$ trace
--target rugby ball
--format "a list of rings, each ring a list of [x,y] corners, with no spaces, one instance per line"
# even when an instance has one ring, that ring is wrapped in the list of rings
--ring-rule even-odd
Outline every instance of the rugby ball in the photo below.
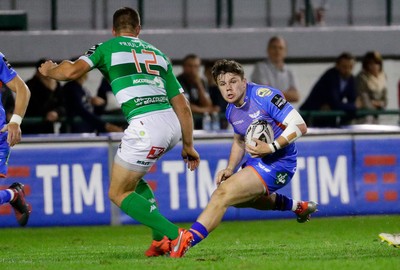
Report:
[[[255,146],[256,142],[251,139],[255,138],[253,139],[258,139],[264,142],[268,143],[272,143],[274,140],[274,133],[271,125],[267,122],[264,120],[254,120],[248,127],[246,131],[245,138],[245,142],[250,145]]]

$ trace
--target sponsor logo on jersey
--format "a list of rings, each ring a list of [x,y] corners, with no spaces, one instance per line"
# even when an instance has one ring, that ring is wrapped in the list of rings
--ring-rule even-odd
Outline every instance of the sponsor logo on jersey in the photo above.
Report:
[[[278,94],[276,94],[271,100],[271,101],[277,108],[281,110],[285,105],[287,102],[283,97]]]
[[[8,69],[11,69],[13,67],[11,65],[5,57],[3,55],[3,61],[6,65]]]
[[[149,152],[147,156],[148,159],[156,159],[160,157],[165,151],[165,148],[161,147],[152,146],[152,147]]]
[[[268,173],[269,172],[271,172],[271,170],[264,165],[260,162],[259,161],[258,165],[261,169]]]
[[[288,177],[288,173],[284,172],[278,172],[276,175],[276,177],[275,184],[279,184],[283,185],[287,182],[289,175]]]
[[[137,107],[143,106],[146,105],[154,104],[159,103],[168,103],[168,98],[165,96],[150,96],[148,97],[138,97],[134,98],[134,102],[135,102]]]
[[[151,205],[150,209],[150,213],[158,208],[154,205]]]
[[[164,90],[165,86],[163,80],[159,77],[155,77],[155,78],[151,80],[152,79],[141,78],[137,79],[133,79],[132,83],[134,84],[132,85],[152,85],[161,88],[163,88]]]
[[[234,125],[238,125],[243,123],[245,121],[243,120],[239,120],[232,123]]]
[[[272,93],[271,89],[267,88],[258,88],[257,91],[257,95],[261,97],[270,96]]]
[[[85,54],[87,57],[90,57],[101,44],[100,42],[99,44],[97,44],[91,47]]]
[[[260,110],[259,110],[254,113],[253,114],[249,114],[250,117],[254,119],[258,117],[260,114]]]

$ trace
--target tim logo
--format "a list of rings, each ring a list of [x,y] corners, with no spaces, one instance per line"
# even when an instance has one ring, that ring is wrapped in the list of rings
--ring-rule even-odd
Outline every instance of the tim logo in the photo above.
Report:
[[[148,159],[156,159],[160,157],[165,151],[165,148],[161,147],[157,147],[153,146],[149,152],[147,156]]]

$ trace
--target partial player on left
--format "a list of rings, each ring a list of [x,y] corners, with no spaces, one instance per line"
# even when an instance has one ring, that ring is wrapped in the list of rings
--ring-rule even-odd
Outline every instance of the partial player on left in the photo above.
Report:
[[[8,124],[7,123],[6,114],[1,101],[0,105],[0,178],[6,178],[8,167],[8,160],[10,153],[10,148],[21,141],[21,131],[20,126],[26,111],[30,97],[30,92],[26,84],[19,76],[6,59],[4,55],[0,52],[0,82],[1,86],[6,85],[11,91],[15,92],[15,106],[13,114]],[[16,182],[11,185],[6,189],[0,191],[0,205],[7,203],[10,203],[15,212],[15,215],[19,225],[24,226],[27,224],[31,211],[31,206],[25,201],[24,185]],[[2,94],[0,91],[0,99]]]

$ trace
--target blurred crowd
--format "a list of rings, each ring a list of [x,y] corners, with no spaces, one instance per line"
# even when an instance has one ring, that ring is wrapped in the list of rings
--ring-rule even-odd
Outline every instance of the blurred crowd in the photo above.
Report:
[[[255,63],[248,80],[254,83],[275,88],[281,90],[286,99],[297,106],[310,127],[337,127],[350,124],[379,124],[379,111],[385,110],[388,102],[387,93],[387,79],[383,67],[383,59],[379,52],[375,51],[366,52],[361,60],[362,67],[358,74],[353,74],[356,61],[355,57],[348,52],[344,52],[338,55],[331,68],[325,71],[317,78],[307,97],[303,97],[304,102],[299,105],[300,95],[295,74],[286,64],[287,46],[286,41],[281,36],[274,36],[267,41],[265,60]],[[36,69],[47,59],[40,59],[36,64],[35,72],[26,82],[32,94],[26,114],[26,120],[23,124],[24,134],[69,133],[84,133],[121,132],[126,125],[125,121],[107,80],[103,79],[94,95],[84,87],[87,75],[62,85],[55,80],[42,76]],[[195,54],[189,54],[184,57],[181,63],[182,67],[181,72],[177,77],[191,106],[195,129],[212,130],[223,130],[228,128],[228,123],[224,116],[227,103],[222,97],[211,74],[211,70],[214,62],[209,60],[205,61]],[[13,96],[9,90],[5,89],[1,100],[9,116],[13,110]],[[361,116],[357,111],[364,111]],[[310,112],[314,113],[311,118]]]

